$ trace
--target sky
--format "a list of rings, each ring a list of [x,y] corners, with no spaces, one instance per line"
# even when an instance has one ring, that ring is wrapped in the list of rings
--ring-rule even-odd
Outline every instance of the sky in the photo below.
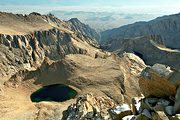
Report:
[[[27,13],[35,11],[36,12],[44,13],[48,13],[49,11],[56,10],[76,11],[104,11],[115,12],[138,13],[143,14],[141,13],[148,14],[171,14],[180,13],[180,0],[0,0],[0,11],[12,12],[17,13]]]

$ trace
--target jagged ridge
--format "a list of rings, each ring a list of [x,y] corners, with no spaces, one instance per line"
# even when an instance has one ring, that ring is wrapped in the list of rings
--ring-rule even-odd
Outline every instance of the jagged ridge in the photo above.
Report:
[[[136,37],[141,36],[157,35],[161,35],[163,39],[165,44],[167,47],[176,48],[180,49],[180,44],[179,40],[180,32],[180,14],[177,14],[173,15],[160,17],[151,21],[147,22],[138,22],[133,24],[127,25],[117,28],[110,30],[105,31],[101,33],[102,43],[107,42],[105,41],[110,41],[113,39],[119,39]]]
[[[1,76],[8,76],[13,74],[20,69],[32,69],[36,68],[40,66],[45,57],[49,57],[52,60],[59,60],[63,58],[68,54],[87,54],[91,56],[95,56],[96,52],[101,51],[97,49],[99,47],[94,36],[85,33],[88,33],[83,30],[90,29],[86,31],[96,32],[91,30],[91,28],[84,28],[82,31],[80,30],[73,29],[73,27],[76,27],[76,24],[72,24],[69,22],[65,22],[60,20],[52,15],[41,15],[38,13],[32,13],[28,15],[22,15],[18,14],[6,13],[0,12],[0,29],[5,31],[0,31],[0,52],[1,56],[0,63],[1,68],[0,70]],[[78,26],[82,29],[84,25],[83,23],[79,22]]]

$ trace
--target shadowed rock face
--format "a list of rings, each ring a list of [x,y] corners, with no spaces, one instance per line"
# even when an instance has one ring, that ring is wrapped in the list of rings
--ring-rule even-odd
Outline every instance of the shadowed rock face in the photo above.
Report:
[[[25,35],[5,35],[1,34],[0,37],[1,47],[1,51],[0,51],[2,59],[0,59],[2,64],[1,70],[1,74],[4,75],[13,74],[13,72],[9,72],[11,71],[5,73],[5,68],[7,64],[8,66],[8,62],[11,63],[9,66],[12,70],[13,68],[15,73],[16,72],[18,68],[30,68],[37,65],[38,66],[41,64],[44,59],[45,56],[48,57],[53,60],[59,60],[63,58],[67,54],[85,54],[87,53],[86,48],[82,48],[77,46],[73,43],[74,39],[80,39],[68,33],[65,33],[56,29],[50,29],[52,30],[34,32],[33,34]]]
[[[146,64],[151,65],[158,63],[164,64],[175,68],[180,69],[179,61],[180,59],[180,51],[178,50],[174,50],[175,48],[180,49],[180,40],[179,42],[180,34],[180,14],[177,14],[173,15],[160,17],[151,21],[147,22],[139,22],[114,29],[102,32],[101,35],[102,40],[102,44],[106,44],[102,48],[110,51],[114,51],[118,53],[120,55],[124,52],[130,52],[134,53],[140,57],[144,60]]]
[[[121,27],[110,30],[105,31],[101,33],[102,43],[106,42],[107,41],[122,39],[127,38],[131,38],[141,36],[157,35],[161,35],[163,39],[166,46],[172,48],[176,48],[180,49],[180,43],[179,39],[180,33],[180,14],[177,14],[173,15],[160,17],[151,21],[147,22],[139,22]]]
[[[98,42],[100,40],[100,36],[95,30],[91,28],[87,25],[82,23],[76,18],[73,18],[68,21],[71,25],[72,30],[75,31],[82,33],[84,35],[86,35],[92,38],[97,40]]]
[[[10,76],[16,72],[21,69],[35,69],[40,66],[46,56],[52,60],[59,60],[63,58],[68,54],[87,54],[91,56],[94,56],[96,52],[95,51],[98,46],[94,36],[93,37],[95,31],[91,31],[91,28],[87,27],[79,21],[78,24],[71,24],[71,22],[65,22],[58,19],[54,16],[50,15],[44,16],[46,15],[41,15],[37,13],[32,13],[28,15],[23,16],[18,14],[17,15],[9,13],[2,13],[1,11],[0,16],[0,56],[0,76]],[[75,29],[77,25],[81,28],[84,30]],[[94,49],[94,53],[87,50]],[[92,34],[87,34],[89,30]]]
[[[161,37],[162,36],[157,36],[151,35],[153,36],[145,36],[133,38],[121,39],[111,41],[108,45],[104,47],[104,49],[116,52],[119,55],[123,54],[125,52],[129,52],[134,53],[140,57],[144,60],[146,64],[151,65],[155,65],[153,64],[159,63],[163,64],[168,65],[175,68],[180,69],[180,62],[179,64],[180,58],[180,51],[178,50],[173,50],[165,47],[165,46]]]

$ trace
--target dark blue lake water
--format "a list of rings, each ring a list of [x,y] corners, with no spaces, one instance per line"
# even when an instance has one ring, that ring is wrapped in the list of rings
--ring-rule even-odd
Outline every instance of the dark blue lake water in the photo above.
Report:
[[[32,93],[30,97],[32,102],[50,101],[61,102],[74,98],[75,98],[75,97],[77,94],[77,92],[71,88],[67,86],[60,84],[54,84],[56,85],[52,85],[46,86],[38,90],[33,93]]]

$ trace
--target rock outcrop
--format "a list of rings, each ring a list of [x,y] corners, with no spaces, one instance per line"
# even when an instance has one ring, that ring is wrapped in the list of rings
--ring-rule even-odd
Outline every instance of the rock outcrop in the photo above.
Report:
[[[180,87],[178,87],[176,92],[175,101],[174,110],[176,113],[180,113]]]
[[[132,103],[133,107],[132,107],[134,112],[134,110],[135,110],[134,114],[133,119],[138,120],[142,120],[140,119],[147,120],[173,120],[173,118],[175,114],[173,111],[173,106],[171,106],[175,103],[171,100],[166,98],[166,99],[154,97],[148,98],[135,98],[137,99],[133,98],[136,100],[136,104]],[[137,106],[135,105],[140,104]]]
[[[109,98],[103,97],[95,97],[91,94],[87,94],[87,95],[77,98],[77,102],[76,103],[69,106],[66,111],[63,112],[63,120],[77,120],[81,119],[88,120],[86,119],[105,120],[179,120],[179,113],[175,114],[173,111],[174,106],[173,108],[174,101],[173,101],[169,99],[157,98],[158,97],[148,98],[139,97],[133,98],[134,103],[132,101],[131,107],[127,104],[124,103],[119,105]]]
[[[115,106],[115,102],[111,99],[107,97],[95,97],[91,94],[88,94],[84,96],[80,96],[79,99],[78,97],[76,103],[69,106],[66,111],[64,111],[62,120],[71,120],[92,119],[104,119],[106,120],[111,118],[111,117],[108,111],[111,108]]]
[[[102,43],[107,42],[105,41],[120,40],[126,38],[130,38],[142,36],[157,35],[163,36],[162,37],[166,46],[167,47],[180,49],[180,44],[179,40],[180,32],[180,14],[175,14],[173,15],[160,17],[155,19],[148,22],[138,22],[133,24],[127,25],[117,28],[110,30],[105,31],[101,33],[101,39]]]
[[[169,110],[171,111],[165,111],[170,115],[177,113],[176,114],[180,113],[180,106],[179,99],[180,93],[179,95],[180,83],[180,71],[176,70],[164,65],[157,64],[151,67],[148,67],[145,69],[143,71],[140,78],[139,83],[141,90],[145,97],[152,97],[163,98],[167,98],[172,99],[173,103],[171,108],[171,106],[165,106],[168,107],[163,109]],[[165,102],[163,103],[169,105],[170,102]]]
[[[142,92],[145,96],[146,97],[154,96],[157,97],[162,97],[175,96],[176,92],[176,90],[180,84],[180,73],[179,71],[174,69],[174,70],[167,66],[159,64],[155,64],[154,66],[150,67],[148,67],[145,69],[143,71],[140,78],[139,83]]]
[[[129,105],[127,104],[120,104],[122,105],[117,105],[113,108],[110,109],[109,112],[111,116],[111,119],[116,120],[120,120],[127,116],[132,115],[132,111]]]
[[[103,97],[96,97],[91,94],[89,94],[82,96],[78,97],[76,103],[69,106],[66,111],[63,112],[63,116],[62,120],[85,120],[89,119],[102,120],[120,120],[127,116],[132,114],[132,111],[128,104],[125,104],[117,105],[111,98],[102,96]],[[124,120],[126,120],[125,118]]]

